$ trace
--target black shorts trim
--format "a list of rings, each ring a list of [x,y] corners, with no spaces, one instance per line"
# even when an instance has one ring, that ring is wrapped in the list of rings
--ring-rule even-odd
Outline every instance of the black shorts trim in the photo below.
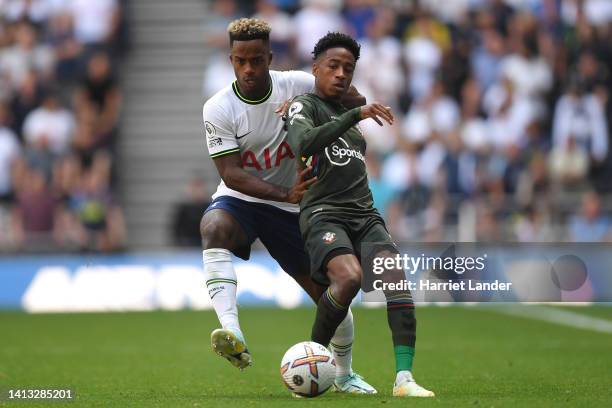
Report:
[[[327,264],[335,257],[342,255],[355,255],[354,250],[351,248],[344,247],[340,247],[334,249],[327,254],[324,258],[321,267],[322,272],[327,272]]]

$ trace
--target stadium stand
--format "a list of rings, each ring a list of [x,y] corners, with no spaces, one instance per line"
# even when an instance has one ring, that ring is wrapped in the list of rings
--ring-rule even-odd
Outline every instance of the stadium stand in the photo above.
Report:
[[[352,34],[362,42],[362,54],[353,83],[370,100],[380,100],[392,106],[400,119],[394,127],[381,129],[372,120],[360,123],[369,142],[369,163],[375,200],[386,217],[395,239],[415,241],[546,241],[585,240],[592,232],[594,240],[612,240],[610,213],[612,209],[612,158],[610,150],[611,82],[609,63],[612,56],[612,2],[597,0],[464,0],[451,1],[303,0],[299,8],[274,0],[261,0],[241,11],[246,15],[254,14],[279,25],[280,37],[272,43],[273,49],[281,54],[277,68],[310,69],[308,58],[313,39],[331,27]],[[214,67],[215,77],[231,77],[231,66],[221,61]],[[224,84],[208,81],[205,87],[208,96]]]
[[[261,0],[256,2],[227,0],[184,0],[176,3],[159,0],[0,0],[0,209],[0,251],[106,251],[173,246],[176,235],[174,216],[192,175],[200,174],[211,189],[219,179],[202,140],[201,109],[203,101],[234,78],[227,59],[226,24],[235,17],[257,15],[273,24],[274,69],[309,69],[308,42],[324,21],[359,38],[363,54],[353,82],[369,99],[390,103],[399,119],[393,128],[380,129],[370,123],[362,123],[369,145],[368,162],[375,199],[398,240],[520,241],[583,240],[591,234],[599,240],[611,240],[612,188],[610,68],[612,57],[612,2],[601,0],[427,0]]]
[[[81,0],[49,1],[6,0],[1,2],[0,57],[0,201],[0,251],[34,252],[83,251],[107,252],[120,250],[126,247],[126,236],[122,210],[114,197],[116,188],[113,172],[115,165],[115,139],[118,134],[118,123],[121,106],[121,92],[115,78],[127,42],[123,3],[117,0]]]

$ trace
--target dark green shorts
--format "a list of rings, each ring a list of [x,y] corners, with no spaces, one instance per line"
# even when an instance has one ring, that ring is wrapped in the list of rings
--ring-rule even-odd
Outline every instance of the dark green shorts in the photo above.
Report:
[[[325,285],[329,285],[329,280],[326,274],[328,262],[335,256],[346,254],[353,254],[361,261],[363,257],[373,256],[374,254],[366,254],[362,253],[364,249],[371,252],[387,249],[398,253],[397,248],[386,228],[384,221],[376,211],[366,215],[332,212],[316,213],[309,216],[300,216],[300,227],[305,244],[306,251],[309,255],[311,264],[311,276],[315,282]]]

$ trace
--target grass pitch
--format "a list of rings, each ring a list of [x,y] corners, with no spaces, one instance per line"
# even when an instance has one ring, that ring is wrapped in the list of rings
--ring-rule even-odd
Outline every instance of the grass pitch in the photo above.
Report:
[[[612,335],[499,314],[490,307],[466,308],[445,308],[425,307],[419,309],[417,316],[419,323],[415,375],[420,384],[436,392],[437,398],[420,400],[392,398],[391,394],[394,372],[391,342],[384,309],[355,309],[356,337],[354,352],[354,368],[379,390],[379,394],[370,396],[343,395],[330,392],[313,400],[292,398],[281,382],[279,371],[280,359],[288,347],[309,337],[315,310],[241,309],[241,321],[255,365],[241,373],[209,350],[209,333],[218,326],[214,312],[174,312],[44,315],[28,315],[20,313],[0,313],[0,389],[70,387],[76,391],[76,401],[64,404],[56,402],[0,402],[0,406],[47,407],[327,407],[524,407],[563,406],[612,407]],[[612,307],[572,308],[577,313],[612,320]]]

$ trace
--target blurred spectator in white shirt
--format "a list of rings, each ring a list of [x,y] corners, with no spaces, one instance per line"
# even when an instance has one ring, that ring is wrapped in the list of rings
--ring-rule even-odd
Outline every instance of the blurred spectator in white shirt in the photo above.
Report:
[[[5,0],[3,13],[8,22],[16,22],[26,20],[33,24],[40,25],[46,21],[51,11],[51,5],[49,0]]]
[[[8,107],[4,103],[0,103],[0,203],[4,200],[8,200],[12,194],[13,190],[12,181],[12,168],[16,160],[20,157],[21,149],[17,137],[8,125],[9,113]]]
[[[74,28],[76,37],[79,42],[87,46],[93,46],[103,44],[109,44],[114,38],[117,33],[120,20],[120,9],[117,0],[71,0],[69,7],[70,11],[73,17]]]
[[[229,63],[227,55],[222,53],[217,53],[209,58],[204,72],[203,81],[203,96],[207,99],[213,96],[213,95],[224,87],[230,84],[236,79],[230,63]]]
[[[501,62],[501,74],[512,82],[514,90],[518,96],[531,98],[539,102],[551,88],[553,84],[553,73],[551,68],[547,61],[538,54],[537,43],[537,39],[530,37],[524,37],[520,43],[518,51],[504,58]]]
[[[25,143],[32,145],[38,145],[42,144],[48,146],[48,150],[53,153],[59,155],[66,153],[70,146],[75,126],[75,121],[73,113],[67,109],[63,108],[60,104],[59,98],[55,90],[49,90],[43,99],[42,105],[33,111],[26,117],[23,130]]]
[[[441,80],[435,80],[430,92],[419,101],[414,103],[402,123],[402,134],[407,142],[415,145],[418,163],[416,167],[418,182],[429,188],[435,187],[439,180],[440,170],[447,153],[446,144],[451,133],[457,130],[460,123],[460,113],[458,105],[454,100],[445,94],[444,86]]]
[[[450,1],[446,0],[421,0],[421,6],[425,7],[442,20],[447,23],[457,23],[469,10],[469,8],[478,2],[474,0],[454,0]]]
[[[402,137],[400,141],[400,146],[404,146],[386,160],[382,168],[382,179],[398,191],[414,188],[418,186],[423,186],[429,189],[435,187],[440,179],[440,168],[445,156],[445,148],[443,144],[432,140],[434,129],[427,111],[419,107],[414,107],[406,116],[402,123]]]
[[[489,138],[494,149],[501,153],[507,148],[511,146],[522,146],[525,142],[524,138],[526,133],[526,128],[538,115],[538,111],[535,105],[531,100],[516,92],[513,83],[510,79],[502,78],[501,83],[493,86],[486,92],[483,101],[484,109],[488,116]]]
[[[429,93],[423,100],[417,104],[426,111],[432,128],[437,139],[443,142],[448,134],[456,130],[460,122],[461,114],[459,106],[455,100],[449,96],[442,80],[437,77]]]
[[[592,25],[604,25],[612,21],[612,1],[608,0],[562,0],[561,15],[564,22],[569,25],[575,25],[581,14],[583,14]]]
[[[55,60],[53,50],[48,46],[37,43],[37,36],[36,31],[32,25],[26,22],[20,22],[15,29],[15,41],[14,45],[7,49],[3,50],[0,56],[0,70],[9,77],[12,87],[15,89],[20,85],[30,70],[34,70],[44,79],[50,79],[53,73]]]
[[[573,139],[579,148],[583,149],[594,161],[601,162],[607,157],[609,136],[604,110],[599,100],[595,95],[586,92],[585,84],[575,77],[570,84],[568,92],[559,99],[556,105],[553,122],[553,147],[560,148],[565,148],[570,145],[569,139]]]
[[[391,35],[395,23],[392,11],[387,9],[380,9],[377,13],[375,18],[367,27],[367,37],[361,41],[361,52],[353,80],[355,87],[370,100],[379,100],[395,108],[399,103],[399,96],[405,88],[405,76],[401,56],[402,45],[400,41]]]
[[[297,52],[302,64],[310,65],[312,58],[312,52],[315,45],[318,40],[329,32],[341,32],[345,31],[344,22],[339,12],[341,4],[341,0],[302,0],[303,8],[295,14],[293,23],[297,42]]]
[[[450,45],[447,29],[442,25],[433,19],[429,14],[423,13],[417,19],[407,30],[407,40],[404,47],[404,58],[408,66],[408,89],[410,94],[414,99],[418,99],[428,94],[434,82],[436,70],[440,67],[442,60],[443,53]]]

